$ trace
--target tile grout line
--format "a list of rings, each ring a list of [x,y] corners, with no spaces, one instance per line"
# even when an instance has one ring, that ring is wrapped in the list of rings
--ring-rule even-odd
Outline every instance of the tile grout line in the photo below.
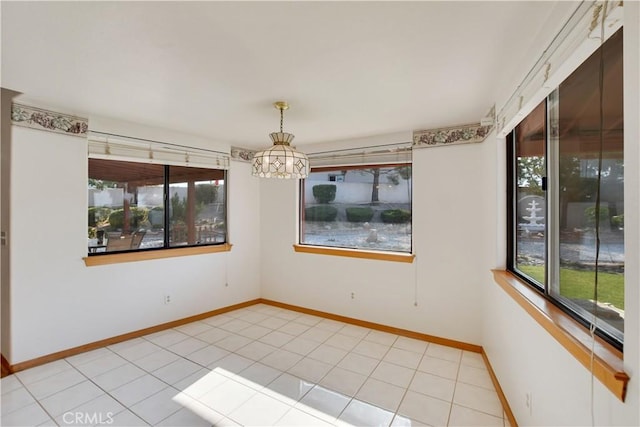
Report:
[[[123,410],[113,415],[117,415],[127,411],[133,414],[149,425],[145,419],[131,409],[134,406],[159,393],[169,388],[172,388],[179,392],[179,390],[160,378],[156,376],[151,372],[136,364],[135,362],[125,358],[107,346],[108,347],[103,347],[110,351],[113,354],[125,360],[129,364],[133,365],[159,381],[163,383],[167,386],[160,390],[130,405],[124,403],[111,393],[113,390],[108,391],[106,390],[83,373],[78,370],[89,381],[101,390],[107,395],[123,406]],[[140,376],[120,385],[114,389],[116,390],[141,378],[143,376]],[[98,375],[97,376],[105,374],[126,365],[126,363],[117,367],[113,368]],[[160,346],[150,341],[148,341],[162,349],[171,352],[163,346]],[[84,402],[71,410],[76,409],[88,402]],[[159,369],[168,365],[171,363],[162,366],[157,369]],[[172,416],[175,412],[170,414],[166,418]],[[91,361],[84,364],[88,364],[95,361]],[[163,421],[161,420],[157,422]]]
[[[398,337],[397,335],[393,342],[391,343],[386,351],[379,360],[375,367],[371,371],[363,383],[354,394],[350,399],[347,404],[336,418],[336,422],[355,398],[358,393],[362,388],[368,379],[372,379],[371,375],[380,365],[384,359],[384,358],[389,352],[393,348],[393,344],[397,341]],[[391,421],[392,422],[395,416],[395,411]],[[370,404],[374,406],[378,406],[368,402],[364,402]],[[358,342],[364,341],[364,337]],[[369,329],[369,333],[374,330]],[[358,354],[360,353],[355,353]],[[378,380],[381,381],[383,380]]]
[[[337,422],[346,409],[351,403],[354,400],[357,393],[364,384],[364,381],[363,383],[354,394],[353,396],[349,396],[349,399],[346,405],[345,406],[335,418],[336,423]],[[338,363],[340,363],[347,355],[348,354],[352,352],[350,351],[342,357],[338,362],[334,364],[333,368],[337,367]],[[321,378],[320,378],[316,385],[320,385],[320,383],[328,374],[333,369],[331,369]],[[327,338],[328,339],[323,342],[324,343],[330,338],[338,334],[339,329],[338,331],[335,331],[335,332],[332,336]],[[356,346],[364,340],[364,337],[360,339],[360,340]],[[310,388],[309,392],[307,392],[308,394],[311,390]],[[341,394],[345,395],[342,393],[341,393]],[[334,425],[336,424],[334,423],[333,423]]]
[[[21,385],[29,395],[33,398],[34,402],[35,403],[40,407],[49,418],[51,420],[56,424],[55,419],[46,409],[41,403],[39,398],[38,400],[29,389],[25,383],[18,377],[16,375],[16,379],[20,382]],[[23,409],[32,404],[32,403],[29,404],[10,412],[11,413],[15,412],[18,410]],[[47,377],[48,378],[51,376]]]
[[[418,367],[419,367],[422,360],[425,356],[428,348],[431,343],[427,343],[427,344],[418,364],[415,369],[410,381],[405,389],[401,399],[400,400],[398,404],[398,406],[391,421],[392,424],[396,417],[401,416],[400,412],[400,408],[410,389],[410,386],[414,379],[418,371]]]
[[[280,330],[303,316],[299,315],[293,317],[289,316],[280,318],[279,313],[268,314],[263,312],[263,310],[251,310],[251,311],[268,317],[264,319],[250,322],[246,321],[249,325],[237,331],[232,331],[226,330],[220,327],[229,322],[236,320],[243,320],[241,314],[237,317],[230,316],[231,318],[225,322],[217,326],[212,325],[202,321],[197,321],[209,326],[211,330],[215,328],[230,334],[229,336],[243,337],[250,341],[233,351],[229,351],[216,345],[219,340],[212,343],[199,338],[194,334],[184,332],[175,328],[168,329],[166,333],[178,333],[186,337],[182,340],[166,345],[160,345],[152,341],[146,336],[141,336],[142,342],[147,342],[157,347],[160,351],[165,350],[169,353],[177,357],[177,359],[158,367],[151,371],[136,363],[137,362],[121,355],[109,346],[102,347],[109,351],[107,354],[96,359],[83,363],[77,365],[80,366],[88,365],[103,357],[115,356],[125,361],[123,365],[117,366],[99,374],[94,376],[95,377],[106,374],[127,365],[131,365],[160,382],[165,385],[165,387],[138,401],[131,405],[126,405],[115,397],[108,391],[99,385],[91,378],[66,359],[61,359],[71,368],[72,368],[90,383],[97,387],[103,393],[101,395],[82,403],[71,409],[75,409],[102,396],[107,395],[119,404],[121,404],[124,409],[116,414],[118,414],[128,411],[137,416],[139,415],[130,408],[169,388],[179,393],[183,391],[155,375],[154,372],[178,361],[184,361],[189,362],[198,367],[196,371],[178,379],[175,383],[182,381],[202,369],[212,372],[210,365],[230,355],[234,355],[252,361],[233,375],[238,375],[259,363],[270,368],[278,371],[278,375],[265,385],[256,384],[262,386],[259,388],[250,387],[254,392],[269,396],[264,393],[264,389],[270,384],[282,377],[285,373],[299,379],[298,375],[291,374],[289,370],[297,365],[306,358],[329,365],[329,370],[316,380],[318,381],[312,381],[313,386],[297,399],[293,404],[286,402],[288,407],[285,413],[278,419],[282,418],[293,409],[295,409],[295,404],[303,399],[316,386],[323,386],[320,384],[329,374],[329,373],[339,367],[349,372],[362,375],[358,372],[338,366],[348,355],[356,355],[364,357],[370,357],[365,354],[357,353],[353,351],[357,346],[364,342],[382,344],[375,341],[371,341],[366,339],[369,334],[375,330],[368,328],[363,328],[367,331],[360,337],[339,332],[350,324],[343,322],[339,322],[342,326],[337,329],[327,329],[317,326],[322,320],[312,325],[307,323],[297,322],[307,327],[304,331],[294,334]],[[392,365],[404,368],[411,369],[407,366],[390,361],[383,360],[388,356],[392,349],[397,349],[420,354],[420,358],[403,392],[396,409],[392,414],[390,424],[400,413],[400,407],[405,399],[416,376],[418,371],[442,378],[446,378],[435,374],[419,370],[421,362],[427,357],[434,357],[441,360],[449,360],[435,356],[429,356],[427,352],[431,343],[427,343],[427,345],[421,353],[417,353],[401,347],[394,347],[398,340],[399,336],[393,333],[395,337],[381,357],[376,359],[378,360],[364,380],[350,396],[339,392],[349,398],[345,406],[334,419],[333,424],[337,424],[340,418],[353,401],[358,400],[356,396],[368,380],[374,379],[390,385],[396,385],[373,377],[371,376],[380,366],[383,361]],[[295,352],[290,353],[300,356],[300,360],[288,369],[284,370],[267,365],[261,362],[265,358],[277,351],[284,350],[284,346],[290,342],[302,338],[302,335],[313,328],[317,328],[332,333],[320,341],[311,340],[317,345],[306,354],[302,354]],[[294,337],[280,346],[275,345],[260,341],[261,337],[257,338],[247,337],[241,334],[243,330],[256,326],[261,326],[262,322],[271,318],[276,318],[287,322],[279,327],[274,329],[267,327],[271,332],[277,331]],[[215,347],[229,353],[227,355],[217,359],[209,365],[203,365],[202,363],[189,359],[190,355],[208,347]],[[346,352],[344,355],[334,362],[331,363],[308,356],[321,346],[326,346]],[[254,357],[246,357],[238,353],[238,351],[256,342],[276,348],[256,360]],[[463,363],[462,362],[465,352],[462,350],[458,360],[452,399],[451,398],[447,424],[450,423],[452,414],[455,396],[459,383],[484,389],[484,387],[469,384],[460,380],[460,375]],[[168,348],[188,340],[193,338],[206,345],[204,347],[198,348],[184,355],[176,353],[179,349],[172,350]],[[354,339],[355,343],[349,350],[326,343],[331,339],[339,335]],[[19,377],[16,378],[22,386],[55,424],[55,419],[51,415],[42,405],[39,399],[35,399],[35,397]],[[504,409],[501,417],[497,417],[487,412],[468,407],[464,405],[459,405],[470,409],[497,418],[501,418],[504,424]],[[116,389],[126,386],[142,377],[142,375],[117,386]],[[45,397],[48,398],[78,385],[74,384]],[[160,423],[174,415],[184,407],[184,406],[156,422]],[[35,382],[43,381],[60,373],[55,373]],[[230,419],[228,414],[217,412],[225,418]],[[380,408],[391,413],[392,412],[372,403],[372,406]],[[315,417],[314,415],[303,410],[307,414]],[[141,359],[149,355],[146,355],[136,359]],[[282,312],[291,311],[282,309]],[[370,403],[362,399],[362,402]],[[424,396],[432,397],[429,394]],[[130,347],[125,347],[123,350]]]
[[[252,359],[250,359],[240,354],[236,353],[236,351],[241,349],[252,343],[257,341],[266,345],[272,345],[259,341],[259,337],[258,339],[254,339],[249,343],[244,346],[242,346],[239,348],[229,353],[243,358],[248,359],[253,361],[253,363],[243,369],[237,374],[233,374],[238,375],[257,363],[261,360],[268,356],[268,355],[274,353],[272,352],[266,355],[259,360],[256,361]],[[243,405],[254,396],[259,393],[268,397],[270,397],[262,392],[262,388],[263,389],[268,386],[261,386],[263,387],[259,390],[254,389],[255,393],[250,397],[238,406],[238,408],[242,406]],[[243,425],[232,418],[231,419],[231,414],[221,414],[223,415],[223,419],[225,418],[230,420],[240,425]],[[284,374],[288,372],[286,371],[281,371],[279,368],[278,371],[280,371],[280,374],[270,382],[266,385],[270,384]],[[290,410],[294,408],[294,406],[289,404],[289,408],[280,418],[284,417]],[[274,316],[269,316],[272,317],[276,317],[285,320],[287,320],[287,324],[295,320],[293,319],[284,319],[276,315]],[[272,331],[266,334],[265,335],[265,336],[272,332],[277,331],[279,331],[280,328],[273,329],[266,327]],[[240,330],[235,332],[231,332],[236,335],[241,335],[239,334]],[[256,325],[261,326],[257,323],[252,323],[252,325]],[[296,403],[303,398],[304,397],[300,397]],[[275,348],[279,349],[282,349],[282,346],[278,347]],[[294,337],[294,339],[299,338],[299,334],[298,336]],[[310,390],[312,390],[311,389],[304,394],[306,395]],[[230,379],[235,381],[232,377]],[[251,327],[250,325],[246,328]],[[269,365],[266,365],[262,364],[262,365],[267,366]],[[274,352],[276,351],[278,350],[274,350]],[[243,330],[247,328],[242,329]],[[287,343],[283,344],[284,345]],[[251,388],[253,387],[248,387]]]
[[[456,378],[455,380],[453,393],[451,399],[451,404],[449,409],[449,413],[447,419],[447,426],[449,426],[451,421],[451,417],[453,410],[455,397],[458,384],[458,381],[462,364],[462,358],[465,352],[461,352],[460,357],[458,363],[458,368],[456,374]]]
[[[462,357],[465,355],[463,350],[461,357],[458,369],[454,390],[454,396],[451,402],[452,403],[450,415],[453,409],[454,404],[461,407],[483,414],[488,415],[495,418],[500,418],[504,427],[504,420],[505,422],[504,413],[504,408],[501,401],[500,406],[502,410],[503,415],[497,416],[491,413],[465,405],[457,403],[454,403],[453,399],[455,398],[455,390],[457,389],[458,383],[473,387],[480,388],[486,391],[492,391],[496,393],[495,389],[491,390],[484,387],[462,381],[459,380],[459,376],[460,370],[463,365],[462,362]],[[466,365],[463,366],[472,367],[474,366],[464,364]]]
[[[127,405],[119,400],[108,391],[96,383],[90,378],[82,372],[78,370],[81,374],[85,376],[85,378],[101,390],[108,396],[113,399],[120,404],[121,404],[124,409],[114,414],[114,416],[123,413],[127,411],[132,413],[142,420],[142,421],[146,423],[146,420],[139,416],[131,410],[129,405]],[[121,356],[114,351],[108,346],[102,347],[109,351],[113,354],[125,360],[129,363],[133,364],[134,363],[125,358]],[[119,368],[124,365],[119,366],[99,374],[100,375],[107,373]],[[98,398],[99,396],[95,398],[83,403],[72,409],[76,409],[85,404],[93,400]],[[122,386],[130,383],[141,377],[132,380],[118,387],[118,388]],[[94,361],[93,359],[92,361],[85,363],[86,364],[93,363]],[[140,402],[136,402],[136,404],[138,403]],[[142,368],[138,367],[143,370]],[[55,418],[54,421],[55,423]]]
[[[221,347],[216,346],[217,348],[221,348],[222,350],[229,351],[229,355],[233,354],[237,356],[242,357],[249,360],[252,360],[253,363],[252,363],[246,367],[236,374],[237,373],[232,373],[235,375],[239,375],[239,374],[257,363],[259,363],[259,360],[254,360],[246,357],[240,354],[236,353],[237,350],[239,350],[256,341],[261,343],[266,344],[261,341],[259,341],[259,337],[258,339],[254,339],[249,343],[233,351],[230,351]],[[243,336],[239,333],[243,330],[248,328],[252,326],[259,325],[258,323],[253,323],[249,322],[247,323],[251,323],[251,325],[238,331],[230,331],[219,327],[234,320],[239,318],[235,317],[234,318],[218,326],[217,327],[217,328],[236,336]],[[200,366],[203,366],[197,362],[191,360],[186,357],[189,355],[199,350],[196,350],[192,352],[187,355],[183,356],[174,352],[166,347],[162,346],[158,346],[165,350],[174,354],[183,359],[187,360]],[[224,419],[225,418],[226,418],[235,422],[237,422],[228,416],[230,416],[230,414],[222,414]],[[294,319],[288,320],[290,319],[285,319],[280,317],[276,316],[269,316],[272,317],[276,317],[285,320],[287,320],[287,323],[294,321]],[[145,370],[145,372],[147,372],[155,378],[158,378],[159,380],[164,382],[164,381],[157,377],[154,376],[152,372],[149,372]],[[209,343],[205,341],[201,340],[199,341],[205,342],[208,346],[211,345],[216,345],[213,343]],[[257,393],[260,393],[265,394],[259,390],[253,389],[253,387],[249,387],[251,388]],[[176,413],[174,412],[163,419],[163,420],[159,421],[160,422],[167,418],[174,415]],[[274,381],[287,371],[281,371],[280,375],[273,380]],[[271,330],[271,332],[278,331],[280,328],[275,329],[267,328]],[[213,370],[210,369],[209,366],[204,366],[204,369],[209,369],[211,373]],[[230,380],[235,381],[235,379],[230,377],[227,379]],[[218,359],[219,360],[220,360],[228,356],[228,355]],[[168,364],[163,366],[167,366],[172,363],[174,363],[175,362],[171,362]],[[189,337],[192,337],[197,339],[199,339],[192,335]],[[180,341],[180,342],[185,341],[189,338],[185,338],[187,339]],[[150,341],[148,341],[156,345],[159,345]],[[172,344],[172,345],[176,344],[180,344],[177,342]],[[283,347],[278,347],[276,348],[280,349]],[[245,403],[246,403],[246,401],[241,404],[241,405]],[[246,337],[244,337],[250,339],[252,338]],[[157,369],[161,369],[163,367],[161,367]],[[211,409],[215,411],[214,409],[209,407]],[[187,378],[185,377],[180,380]],[[179,331],[177,331],[181,333],[183,332]],[[266,354],[263,358],[267,356]],[[263,386],[262,388],[263,388],[267,386]],[[168,386],[172,387],[172,385]],[[214,389],[216,388],[218,387],[214,387]],[[293,406],[290,407],[293,408]],[[223,339],[219,340],[220,341]]]
[[[41,401],[47,399],[72,388],[87,381],[94,385],[104,393],[117,400],[74,365],[65,358],[64,362],[68,364],[72,368],[65,370],[68,371],[72,369],[86,379],[84,380],[65,388],[57,391],[52,394],[39,399],[34,396],[28,388],[28,386],[24,384],[20,378],[17,378],[23,385],[25,389],[34,399],[36,403],[37,403],[56,425],[58,425],[55,417],[42,405]],[[101,396],[96,397],[67,410],[62,414],[72,411],[89,402]],[[55,375],[66,371],[64,371],[48,376],[36,382],[43,381],[49,379]],[[129,408],[127,406],[118,401],[125,409],[117,413],[118,414]],[[80,366],[94,362],[94,360],[80,364]],[[102,347],[108,350],[113,351],[106,347]],[[117,369],[117,367],[112,369]],[[110,372],[111,370],[105,372]]]
[[[131,407],[168,388],[172,388],[179,392],[180,391],[162,379],[153,374],[153,371],[149,371],[133,361],[122,356],[108,346],[102,347],[111,353],[111,354],[123,359],[126,363],[108,370],[95,376],[106,374],[127,364],[131,364],[168,386],[160,390],[129,406],[119,400],[108,391],[103,388],[92,379],[65,358],[64,361],[70,368],[47,376],[34,382],[35,383],[49,379],[54,376],[73,369],[86,379],[78,383],[57,391],[40,399],[37,399],[21,379],[16,374],[16,378],[27,392],[50,419],[57,425],[56,419],[49,411],[45,409],[41,402],[43,400],[65,391],[85,381],[89,382],[95,386],[106,395],[107,395],[123,406],[123,410],[118,412],[116,415],[126,411],[132,412],[132,413],[140,418],[136,413],[131,410]],[[192,363],[202,366],[202,365],[170,350],[166,347],[153,342],[144,336],[141,337],[141,338],[154,345]],[[167,333],[174,331],[186,335],[185,339],[170,345],[172,345],[184,341],[190,337],[198,339],[195,336],[184,333],[180,331],[176,331],[175,328],[171,328]],[[103,356],[87,362],[78,364],[78,366],[87,365],[107,356]],[[76,409],[89,402],[100,397],[99,395],[97,397],[72,408],[70,408],[67,412]],[[115,389],[119,388],[136,380],[141,377],[137,377],[123,384]],[[173,361],[156,369],[160,369],[174,362]],[[202,340],[199,340],[209,345],[211,345]],[[204,369],[208,369],[208,367],[204,365]],[[172,416],[175,412],[166,417]],[[21,407],[15,410],[23,409]],[[28,406],[32,403],[24,406],[24,407]]]

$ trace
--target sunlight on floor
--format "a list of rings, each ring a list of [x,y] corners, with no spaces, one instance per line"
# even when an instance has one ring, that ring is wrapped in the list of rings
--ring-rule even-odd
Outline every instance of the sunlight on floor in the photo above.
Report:
[[[271,425],[280,419],[279,425],[335,425],[330,421],[335,420],[337,410],[343,397],[340,393],[324,387],[316,387],[317,399],[309,399],[307,404],[299,403],[296,398],[307,393],[315,385],[306,381],[297,379],[290,383],[288,388],[282,389],[286,393],[292,394],[293,398],[239,375],[217,367],[172,398],[175,401],[214,425],[218,425],[225,418],[224,413],[232,414],[234,419],[240,420],[247,425]],[[344,426],[371,425],[387,425],[391,423],[394,413],[361,401],[354,400],[350,405],[345,418],[351,422],[343,420],[338,424]],[[401,416],[393,425],[412,426],[411,420]],[[288,411],[287,419],[281,419]]]

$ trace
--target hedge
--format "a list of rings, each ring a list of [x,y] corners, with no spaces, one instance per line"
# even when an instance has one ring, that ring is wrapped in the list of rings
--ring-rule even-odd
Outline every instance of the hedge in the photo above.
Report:
[[[346,217],[349,222],[367,222],[371,220],[374,215],[374,210],[370,207],[350,207],[346,209]]]
[[[132,229],[136,229],[140,227],[144,222],[148,221],[148,210],[145,208],[130,207],[129,219],[130,225]],[[124,209],[119,209],[111,212],[109,216],[109,223],[111,229],[123,229],[124,223]]]
[[[390,209],[381,212],[381,218],[384,223],[405,223],[411,221],[411,212],[407,210],[401,209]]]
[[[89,207],[88,210],[88,226],[96,227],[100,223],[104,222],[110,215],[111,209],[106,207]]]
[[[334,200],[336,195],[336,185],[332,184],[320,184],[312,187],[313,194],[318,203],[328,203]]]
[[[310,221],[334,221],[336,218],[338,213],[338,209],[332,206],[326,205],[315,206],[309,207],[305,209],[305,220]]]
[[[620,214],[622,215],[612,216],[611,218],[611,222],[614,226],[619,227],[624,227],[624,214]]]
[[[585,225],[589,227],[595,227],[596,221],[596,209],[594,205],[585,209],[584,211]],[[603,227],[610,224],[609,213],[609,209],[605,206],[601,206],[599,212],[600,219],[598,224]]]

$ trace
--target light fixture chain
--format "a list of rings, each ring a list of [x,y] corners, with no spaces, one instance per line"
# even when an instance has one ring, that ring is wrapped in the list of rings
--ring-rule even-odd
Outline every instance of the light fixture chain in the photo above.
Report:
[[[284,108],[280,107],[280,132],[283,133],[283,109]]]

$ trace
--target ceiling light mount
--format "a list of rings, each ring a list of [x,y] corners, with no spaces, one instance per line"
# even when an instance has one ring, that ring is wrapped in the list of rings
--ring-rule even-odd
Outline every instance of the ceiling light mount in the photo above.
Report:
[[[275,108],[280,111],[280,131],[271,133],[270,137],[274,145],[267,149],[256,153],[253,158],[252,163],[252,175],[267,178],[294,179],[307,178],[309,171],[309,160],[306,155],[295,150],[290,144],[294,138],[294,134],[283,132],[283,120],[284,110],[289,109],[289,104],[285,101],[278,101],[273,104]]]
[[[277,109],[282,111],[285,110],[289,109],[289,105],[288,102],[284,101],[277,101],[273,103],[273,106]]]

